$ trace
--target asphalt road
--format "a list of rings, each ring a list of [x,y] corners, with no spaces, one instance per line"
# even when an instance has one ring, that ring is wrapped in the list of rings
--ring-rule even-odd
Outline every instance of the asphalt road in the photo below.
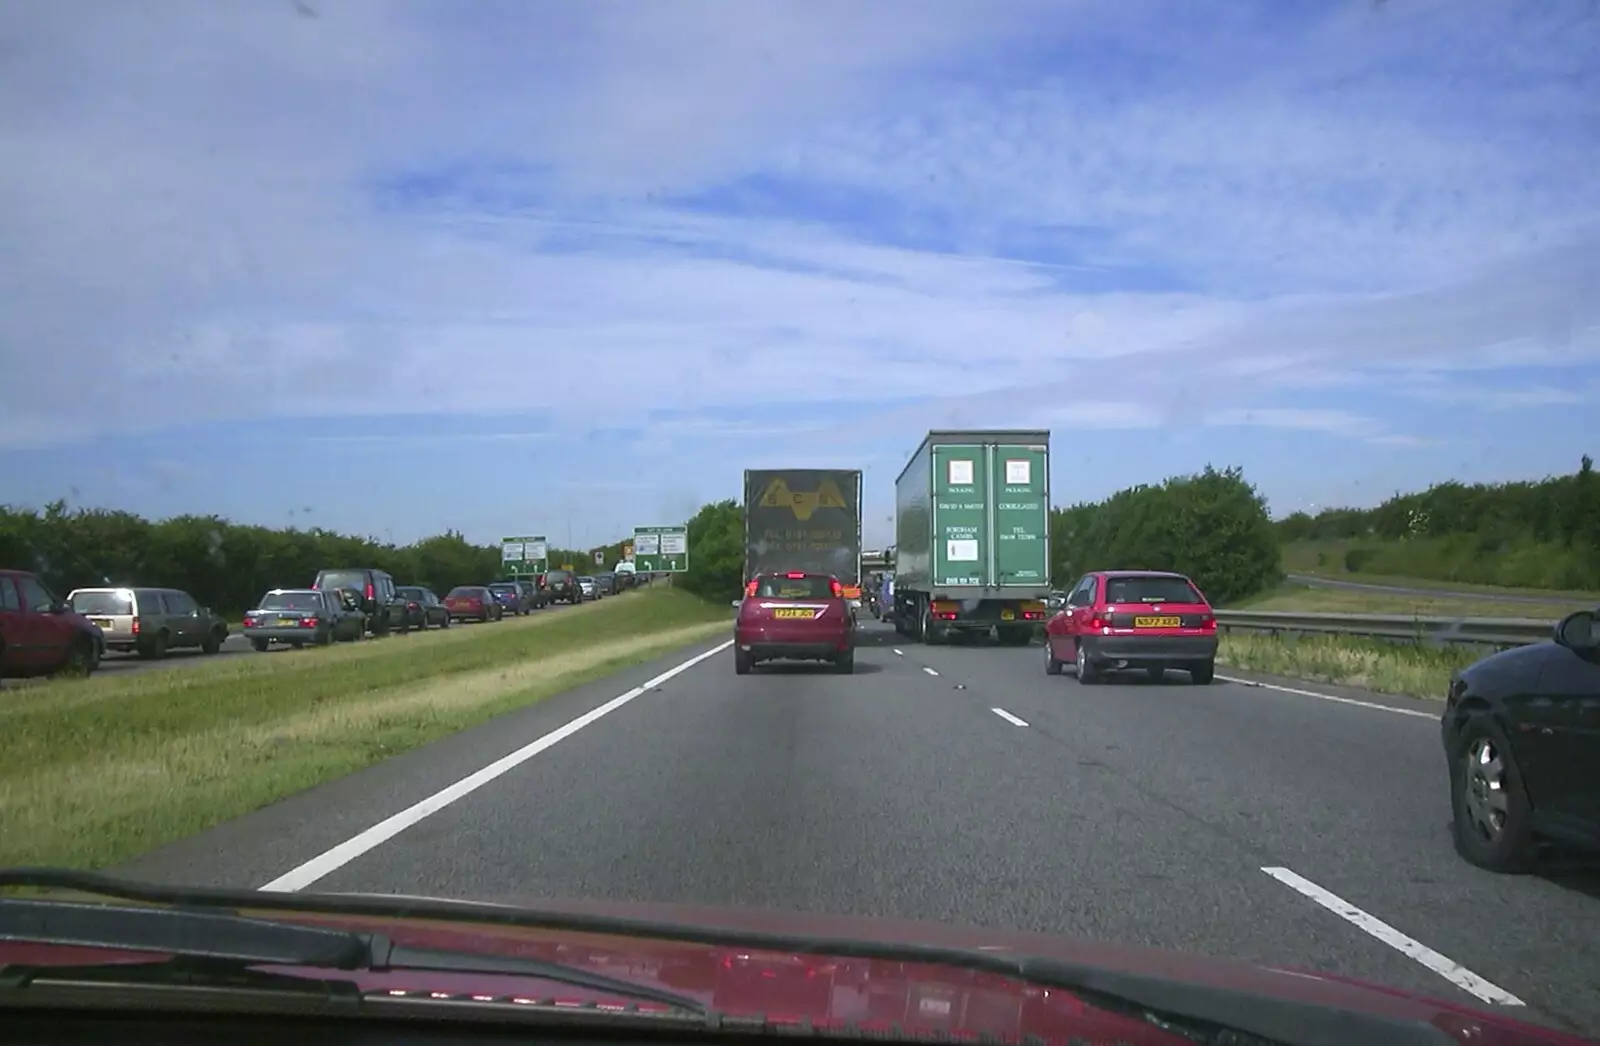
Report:
[[[1311,587],[1329,588],[1356,591],[1437,598],[1470,600],[1480,602],[1500,602],[1514,604],[1533,604],[1548,605],[1562,600],[1550,596],[1526,595],[1503,592],[1487,592],[1396,586],[1350,581],[1296,574],[1286,574],[1286,580]]]
[[[1570,869],[1561,877],[1497,877],[1463,864],[1447,840],[1447,793],[1434,709],[1423,703],[1324,689],[1344,701],[1230,682],[1195,688],[1176,672],[1164,686],[1137,679],[1089,687],[1043,673],[1040,649],[917,647],[869,623],[852,677],[797,666],[738,677],[725,649],[610,711],[444,808],[379,842],[363,831],[684,661],[693,650],[570,692],[148,855],[122,871],[161,881],[256,887],[301,868],[298,884],[324,890],[388,892],[508,900],[562,897],[748,905],[1041,930],[1331,972],[1482,1005],[1509,992],[1519,1017],[1600,1035],[1600,871]],[[1393,928],[1362,929],[1318,901],[1324,890]],[[1401,933],[1439,954],[1434,971],[1380,938]],[[357,836],[371,843],[345,859],[326,851]]]

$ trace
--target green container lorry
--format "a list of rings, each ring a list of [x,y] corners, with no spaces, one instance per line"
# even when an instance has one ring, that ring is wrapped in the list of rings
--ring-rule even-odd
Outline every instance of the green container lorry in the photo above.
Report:
[[[900,635],[931,644],[948,642],[952,637],[992,633],[1002,645],[1027,645],[1046,616],[1045,600],[1049,593],[1049,432],[1028,430],[935,431],[929,432],[896,481],[896,542],[892,621]]]

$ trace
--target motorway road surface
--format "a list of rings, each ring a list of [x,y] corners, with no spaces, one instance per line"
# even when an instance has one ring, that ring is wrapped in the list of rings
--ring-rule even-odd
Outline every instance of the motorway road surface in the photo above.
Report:
[[[1469,591],[1397,586],[1350,581],[1300,574],[1286,574],[1287,581],[1312,587],[1446,599],[1455,599],[1516,604],[1536,604],[1547,605],[1564,601],[1557,597],[1486,591]],[[1581,600],[1574,600],[1574,609],[1588,605]]]
[[[1097,687],[1043,674],[1041,648],[919,647],[868,621],[852,677],[795,665],[738,677],[726,648],[628,700],[427,817],[413,810],[401,832],[382,839],[365,830],[719,643],[707,644],[554,698],[147,855],[120,871],[153,880],[257,888],[286,875],[279,888],[405,893],[502,900],[572,897],[746,905],[1042,930],[1344,974],[1481,1005],[1510,1005],[1520,1017],[1600,1035],[1600,869],[1571,866],[1559,876],[1500,877],[1468,867],[1451,849],[1436,706],[1325,688],[1326,697],[1230,682],[1195,688],[1176,672],[1161,686],[1136,677]],[[1362,927],[1334,912],[1341,899],[1387,925]],[[353,856],[327,852],[356,837]]]

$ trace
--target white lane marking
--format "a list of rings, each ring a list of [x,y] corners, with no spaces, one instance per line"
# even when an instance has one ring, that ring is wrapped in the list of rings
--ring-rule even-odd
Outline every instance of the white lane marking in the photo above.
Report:
[[[1285,867],[1262,867],[1262,871],[1349,922],[1378,940],[1398,951],[1487,1003],[1509,1006],[1524,1006],[1522,1000],[1329,891]]]
[[[664,672],[413,805],[370,827],[259,888],[263,892],[293,892],[303,889],[432,815],[682,672],[732,646],[734,641],[730,639]]]
[[[998,716],[1016,726],[1021,727],[1026,727],[1029,725],[1026,721],[999,707],[995,707],[990,710]]]
[[[931,676],[938,676],[939,674],[937,671],[930,667],[924,666],[922,669],[923,671]]]
[[[1217,674],[1217,679],[1233,683],[1262,688],[1339,703],[1409,716],[1435,720],[1439,718],[1439,713],[1397,707],[1301,689]]]
[[[897,656],[905,656],[903,651],[897,648],[893,648],[893,653]]]

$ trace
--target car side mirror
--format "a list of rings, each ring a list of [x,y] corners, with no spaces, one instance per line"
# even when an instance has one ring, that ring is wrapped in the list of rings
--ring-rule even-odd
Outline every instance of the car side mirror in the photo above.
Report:
[[[1554,639],[1559,644],[1581,654],[1594,654],[1600,647],[1600,620],[1594,611],[1580,610],[1568,615],[1559,622],[1555,629]]]
[[[66,602],[60,600],[50,603],[49,612],[57,615],[70,612],[71,608]]]

